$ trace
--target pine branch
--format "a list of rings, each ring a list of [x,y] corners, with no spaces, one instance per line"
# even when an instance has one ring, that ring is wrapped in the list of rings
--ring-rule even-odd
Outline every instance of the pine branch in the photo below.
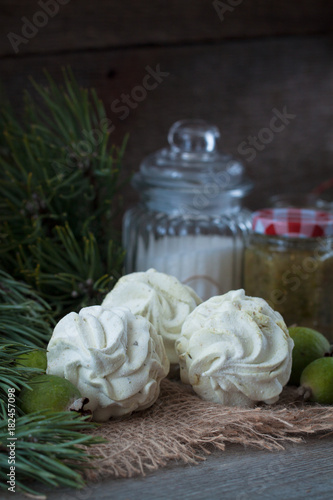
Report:
[[[98,425],[86,421],[86,417],[79,416],[74,412],[64,412],[50,413],[46,417],[39,412],[25,416],[16,419],[15,437],[18,439],[12,442],[15,444],[15,477],[16,487],[27,493],[38,494],[26,480],[36,480],[50,486],[64,486],[76,488],[84,486],[84,482],[80,472],[85,468],[92,457],[87,454],[84,447],[89,446],[104,440],[81,432],[92,429]],[[9,457],[7,421],[2,421],[0,425],[0,477],[2,481],[0,485],[3,489],[7,489],[7,484],[9,468]]]
[[[0,418],[7,419],[8,388],[14,388],[18,393],[22,387],[27,386],[29,376],[40,371],[32,368],[16,367],[15,362],[18,355],[29,352],[38,348],[44,348],[52,333],[53,320],[50,308],[47,303],[43,300],[26,284],[14,279],[5,272],[0,270]],[[20,409],[16,405],[16,413],[21,414]]]
[[[92,430],[97,424],[86,421],[86,417],[82,417],[74,412],[50,412],[46,414],[39,412],[23,416],[20,407],[20,390],[24,387],[29,387],[29,378],[33,374],[41,373],[39,369],[16,366],[15,361],[18,355],[30,352],[33,348],[17,343],[9,343],[0,338],[0,477],[3,481],[0,485],[3,489],[8,487],[7,481],[10,470],[10,465],[14,464],[15,470],[15,484],[17,488],[29,493],[38,494],[26,482],[31,479],[53,486],[68,486],[77,488],[83,486],[84,482],[80,473],[92,456],[87,455],[82,445],[89,446],[103,440],[81,433],[86,430]],[[14,443],[15,451],[15,460],[11,461],[8,445]],[[13,400],[10,404],[9,394],[14,394]],[[16,438],[11,441],[11,436]]]
[[[54,322],[52,318],[52,312],[49,305],[42,299],[25,283],[14,279],[6,272],[0,270],[0,337],[6,338],[9,341],[21,343],[27,346],[38,347],[43,347],[48,341],[51,335]]]
[[[0,266],[17,278],[25,278],[50,304],[58,317],[67,312],[72,299],[76,297],[74,307],[97,303],[101,294],[108,291],[122,271],[123,251],[119,236],[113,228],[113,219],[120,207],[121,195],[120,169],[126,140],[120,148],[110,144],[105,108],[94,91],[80,88],[70,70],[64,70],[64,84],[58,86],[47,73],[48,86],[44,88],[35,82],[33,84],[42,104],[37,103],[35,96],[26,94],[24,117],[19,121],[11,110],[5,109],[0,114],[0,121],[3,131],[0,146]],[[108,281],[108,290],[100,290],[100,283]],[[72,250],[69,239],[76,242]],[[52,253],[52,265],[50,270],[50,254]]]
[[[55,226],[57,237],[54,241],[38,239],[35,245],[29,247],[30,253],[39,264],[36,268],[32,268],[21,247],[20,263],[21,271],[27,280],[35,282],[37,290],[41,290],[46,300],[51,303],[54,299],[56,286],[58,301],[60,298],[62,310],[57,312],[62,314],[96,303],[101,303],[103,297],[113,286],[115,277],[120,277],[117,270],[121,268],[123,257],[123,252],[112,246],[112,241],[109,247],[107,256],[111,264],[108,268],[112,273],[106,274],[96,239],[93,233],[89,233],[78,242],[67,222],[64,226]]]
[[[32,414],[23,416],[18,404],[20,388],[29,386],[29,375],[39,370],[17,366],[15,360],[18,355],[38,347],[45,347],[55,320],[67,312],[101,301],[102,297],[111,287],[122,271],[123,252],[119,236],[113,228],[114,217],[120,207],[121,167],[126,140],[120,148],[112,145],[104,106],[94,91],[80,88],[70,70],[64,70],[63,85],[58,85],[47,75],[48,84],[45,88],[33,82],[38,97],[25,93],[25,115],[18,120],[10,106],[3,107],[0,112],[0,200],[0,420],[0,478],[7,480],[8,462],[7,436],[8,387],[18,390],[15,407],[16,423],[16,483],[23,491],[35,493],[25,480],[35,479],[49,485],[82,486],[83,482],[80,472],[89,458],[82,447],[95,443],[97,439],[81,432],[95,426],[71,413]],[[32,286],[22,283],[22,278]]]
[[[8,342],[6,339],[0,338],[0,418],[6,420],[8,415],[8,389],[14,389],[17,394],[24,387],[29,387],[29,377],[42,373],[41,369],[16,366],[15,362],[17,357],[22,354],[26,354],[36,349],[20,343],[12,342]],[[15,415],[22,415],[19,405],[19,394],[14,403]]]

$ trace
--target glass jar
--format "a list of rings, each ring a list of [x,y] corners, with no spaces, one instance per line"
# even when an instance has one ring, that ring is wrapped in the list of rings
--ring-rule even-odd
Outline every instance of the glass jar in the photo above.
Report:
[[[175,123],[171,128],[168,136],[169,146],[147,157],[142,163],[139,172],[133,177],[133,185],[140,192],[141,203],[125,213],[123,224],[123,241],[126,252],[125,271],[128,273],[136,271],[145,271],[150,268],[176,276],[180,281],[191,286],[203,300],[240,286],[243,244],[243,235],[248,227],[250,213],[241,207],[242,198],[251,189],[251,184],[244,174],[244,166],[230,156],[217,152],[216,141],[220,134],[218,128],[200,120],[183,120]]]
[[[325,335],[331,342],[333,338],[333,214],[312,209],[286,208],[261,210],[253,214],[252,229],[248,236],[244,256],[244,289],[248,295],[261,297],[268,301],[273,308],[281,313],[288,326],[295,324],[316,329]]]

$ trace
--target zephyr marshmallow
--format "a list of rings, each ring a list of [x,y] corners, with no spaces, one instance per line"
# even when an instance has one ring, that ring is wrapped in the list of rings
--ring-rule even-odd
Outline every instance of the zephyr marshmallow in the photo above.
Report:
[[[230,406],[252,406],[257,402],[262,401],[269,404],[277,401],[284,385],[288,382],[291,372],[293,341],[290,337],[285,323],[281,315],[270,307],[266,301],[260,298],[246,296],[244,290],[241,289],[211,298],[197,307],[184,322],[180,338],[175,342],[180,360],[180,372],[182,381],[191,385],[201,398]]]
[[[164,273],[158,272],[154,269],[150,269],[145,272],[136,272],[123,276],[105,298],[102,305],[105,308],[122,305],[126,306],[135,314],[139,314],[147,318],[154,326],[157,332],[162,336],[168,357],[171,364],[178,364],[178,356],[175,350],[175,341],[179,337],[183,323],[187,317],[195,308],[202,301],[190,287],[182,284],[176,277]]]
[[[150,407],[158,397],[160,389],[160,381],[168,374],[169,365],[162,339],[148,320],[140,316],[136,316],[126,307],[116,307],[107,310],[100,306],[91,306],[81,309],[79,314],[71,312],[59,321],[54,330],[47,349],[47,373],[66,378],[79,389],[83,397],[89,398],[89,403],[84,407],[93,411],[93,419],[97,421],[106,421],[111,417],[123,415]]]

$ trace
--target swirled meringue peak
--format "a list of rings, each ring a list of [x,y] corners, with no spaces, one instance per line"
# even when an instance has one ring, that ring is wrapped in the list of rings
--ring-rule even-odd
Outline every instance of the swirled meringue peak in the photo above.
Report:
[[[284,385],[288,382],[291,370],[293,341],[290,337],[285,323],[281,315],[272,309],[264,299],[246,296],[244,290],[241,289],[211,298],[197,307],[184,322],[180,338],[176,341],[176,348],[179,353],[181,380],[191,385],[201,398],[230,406],[253,406],[257,402],[262,401],[269,404],[277,401]]]
[[[171,364],[178,364],[179,360],[175,348],[175,341],[179,337],[183,323],[187,317],[195,308],[202,301],[190,287],[182,284],[176,277],[164,273],[158,272],[154,269],[150,269],[145,272],[136,272],[123,276],[105,298],[102,304],[105,308],[122,305],[129,307],[134,314],[139,314],[147,318],[154,326],[157,332],[162,336],[168,357]]]
[[[169,369],[169,363],[162,340],[148,320],[138,315],[136,317],[127,307],[115,307],[107,310],[100,306],[91,306],[81,309],[79,314],[72,312],[60,320],[54,330],[47,349],[47,373],[60,376],[69,380],[78,388],[83,397],[90,398],[86,408],[93,412],[93,419],[97,421],[105,421],[114,416],[120,416],[150,407],[159,395],[161,379],[167,376]]]

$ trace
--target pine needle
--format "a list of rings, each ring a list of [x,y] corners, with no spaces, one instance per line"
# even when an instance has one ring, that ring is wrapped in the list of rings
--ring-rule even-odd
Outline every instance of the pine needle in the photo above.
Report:
[[[30,287],[25,283],[15,279],[7,273],[0,269],[0,336],[10,341],[22,343],[28,346],[37,347],[43,347],[48,341],[51,335],[54,323],[50,306]]]
[[[69,311],[97,303],[101,300],[101,294],[106,294],[122,271],[124,253],[121,245],[119,233],[114,229],[113,221],[121,206],[121,168],[127,137],[119,148],[111,143],[112,137],[105,127],[106,111],[94,90],[80,88],[69,68],[63,70],[63,84],[57,84],[46,72],[47,84],[46,88],[32,80],[36,94],[25,94],[25,115],[18,120],[8,106],[0,112],[0,123],[3,133],[0,137],[0,267],[16,278],[25,280],[37,290],[40,296],[48,301],[57,319]],[[109,275],[108,288],[101,290],[101,276]]]
[[[96,425],[71,412],[23,415],[20,409],[20,389],[29,386],[30,377],[41,370],[19,366],[16,362],[17,356],[35,349],[45,349],[56,320],[68,312],[100,302],[121,274],[124,254],[119,235],[112,224],[121,206],[120,191],[127,179],[122,179],[121,169],[127,137],[119,148],[112,143],[112,136],[105,128],[106,112],[94,89],[81,89],[69,68],[63,70],[63,84],[58,85],[46,72],[47,86],[43,87],[33,80],[34,94],[25,93],[25,115],[17,118],[8,102],[0,111],[0,396],[0,487],[7,489],[8,472],[9,418],[15,415],[15,464],[16,488],[32,495],[38,494],[29,481],[38,481],[50,486],[82,487],[84,483],[80,472],[90,462],[85,447],[100,441],[87,433]],[[15,392],[15,403],[9,403],[8,389]]]
[[[50,486],[63,486],[79,488],[84,486],[84,482],[80,473],[92,457],[87,454],[83,446],[89,446],[103,441],[103,439],[90,436],[81,432],[98,426],[86,421],[86,417],[79,416],[74,412],[58,412],[50,413],[46,416],[39,412],[16,418],[15,440],[8,435],[7,421],[0,422],[0,477],[2,481],[0,485],[3,489],[7,489],[7,484],[9,469],[9,443],[14,443],[15,451],[15,480],[17,489],[33,494],[38,494],[26,480],[36,480]]]

